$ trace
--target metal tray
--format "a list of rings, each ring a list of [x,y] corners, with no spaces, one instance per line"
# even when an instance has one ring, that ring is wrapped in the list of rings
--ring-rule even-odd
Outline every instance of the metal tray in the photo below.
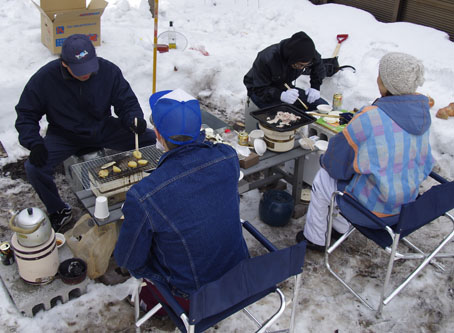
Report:
[[[291,105],[287,104],[281,104],[254,111],[250,113],[252,117],[259,121],[261,125],[271,130],[281,132],[290,131],[311,123],[316,121],[316,118],[310,115],[306,114],[295,107]],[[274,118],[278,111],[288,112],[300,117],[300,119],[292,124],[281,128],[276,126],[279,124],[271,124],[267,123],[267,118]]]

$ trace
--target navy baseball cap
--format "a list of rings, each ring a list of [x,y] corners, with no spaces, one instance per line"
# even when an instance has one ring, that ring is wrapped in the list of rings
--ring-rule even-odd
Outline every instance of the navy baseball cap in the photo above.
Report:
[[[177,145],[182,145],[196,141],[200,134],[201,122],[201,114],[200,105],[197,99],[180,89],[157,92],[149,97],[149,101],[152,112],[152,119],[155,127],[165,140],[173,143]],[[184,142],[173,140],[170,138],[179,135],[183,135],[193,138]]]
[[[93,44],[87,36],[82,34],[75,34],[68,37],[63,43],[62,48],[61,58],[69,67],[75,76],[80,76],[95,72],[97,72],[99,68],[98,59]]]

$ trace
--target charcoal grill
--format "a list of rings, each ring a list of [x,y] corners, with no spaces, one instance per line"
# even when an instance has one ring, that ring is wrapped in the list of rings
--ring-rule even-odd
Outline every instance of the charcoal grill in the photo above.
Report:
[[[108,197],[115,194],[125,192],[134,184],[138,182],[152,170],[156,168],[162,153],[155,145],[145,147],[138,149],[142,154],[142,158],[148,161],[147,165],[134,168],[129,168],[127,165],[128,161],[138,161],[132,156],[133,150],[98,158],[80,163],[71,166],[72,173],[78,178],[84,189],[93,191],[96,196],[103,195]],[[98,173],[102,166],[112,161],[116,161],[116,165],[123,171],[119,173],[113,173],[110,166],[110,171],[108,176],[104,178],[99,178]]]

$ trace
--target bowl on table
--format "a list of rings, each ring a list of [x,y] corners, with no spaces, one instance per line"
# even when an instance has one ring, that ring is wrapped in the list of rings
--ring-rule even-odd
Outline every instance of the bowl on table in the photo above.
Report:
[[[332,107],[330,105],[326,104],[322,104],[317,106],[317,110],[321,113],[326,113],[326,114],[330,112],[331,110],[332,112]]]

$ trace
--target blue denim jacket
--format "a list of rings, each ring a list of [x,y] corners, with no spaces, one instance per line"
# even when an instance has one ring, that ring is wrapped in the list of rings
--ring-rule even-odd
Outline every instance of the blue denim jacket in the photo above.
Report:
[[[177,290],[177,295],[187,296],[205,284],[218,278],[248,255],[247,247],[242,235],[242,229],[240,221],[238,188],[239,164],[236,152],[228,145],[196,142],[173,149],[162,156],[155,171],[135,185],[128,191],[123,209],[125,219],[123,223],[114,253],[118,265],[127,268],[133,276],[164,280]]]

